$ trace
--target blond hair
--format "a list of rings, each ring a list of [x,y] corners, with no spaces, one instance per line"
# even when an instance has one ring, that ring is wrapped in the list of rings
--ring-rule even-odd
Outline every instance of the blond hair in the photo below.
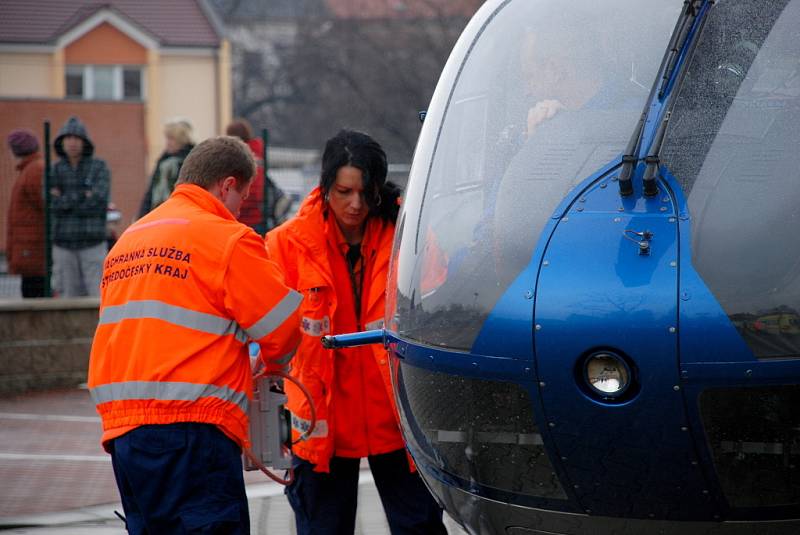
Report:
[[[193,144],[192,134],[193,128],[187,119],[173,119],[167,122],[164,127],[164,133],[165,135],[174,139],[182,146]]]

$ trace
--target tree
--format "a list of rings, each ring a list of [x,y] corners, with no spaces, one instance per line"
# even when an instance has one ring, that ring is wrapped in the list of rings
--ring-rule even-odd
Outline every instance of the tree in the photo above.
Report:
[[[281,19],[268,17],[258,23],[236,23],[234,9],[241,11],[246,0],[216,0],[230,9],[221,12],[228,22],[234,47],[234,85],[235,113],[247,118],[255,125],[267,125],[275,144],[317,149],[342,126],[367,131],[385,146],[391,162],[409,162],[420,127],[418,112],[427,107],[442,68],[457,38],[482,0],[360,0],[316,0],[321,4]]]

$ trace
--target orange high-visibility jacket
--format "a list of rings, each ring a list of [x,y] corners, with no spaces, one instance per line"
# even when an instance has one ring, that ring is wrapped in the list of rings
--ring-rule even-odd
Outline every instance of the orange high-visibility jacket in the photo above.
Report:
[[[365,449],[358,441],[367,434],[371,448],[384,453],[404,447],[396,417],[387,352],[382,346],[376,345],[332,351],[323,348],[319,339],[325,334],[346,332],[359,326],[365,330],[382,328],[385,304],[385,290],[394,229],[394,225],[375,217],[369,218],[361,249],[365,261],[362,293],[361,318],[355,318],[345,326],[336,324],[337,306],[341,306],[344,295],[339,293],[352,291],[347,272],[338,273],[330,256],[329,225],[336,225],[332,215],[325,219],[320,191],[317,187],[305,200],[296,217],[267,234],[267,246],[270,257],[282,267],[288,285],[304,295],[300,310],[302,338],[290,372],[310,391],[316,410],[316,426],[310,438],[292,445],[293,453],[315,465],[315,471],[328,472],[337,434],[350,437],[350,447]],[[336,386],[355,389],[365,388],[356,377],[335,377],[336,366],[335,358],[372,358],[379,369],[380,381],[387,394],[383,403],[374,403],[363,409],[367,422],[345,417],[336,408]],[[292,415],[292,436],[295,441],[310,425],[311,411],[305,396],[293,385],[287,382],[288,407]]]
[[[287,364],[299,340],[297,310],[302,296],[286,287],[278,267],[267,258],[263,241],[253,230],[238,222],[220,201],[199,185],[179,185],[167,201],[125,231],[105,260],[101,291],[100,316],[91,351],[88,385],[103,423],[103,444],[140,425],[194,422],[214,424],[241,446],[249,446],[247,408],[252,392],[251,368],[246,343],[251,339],[258,342],[269,369]]]

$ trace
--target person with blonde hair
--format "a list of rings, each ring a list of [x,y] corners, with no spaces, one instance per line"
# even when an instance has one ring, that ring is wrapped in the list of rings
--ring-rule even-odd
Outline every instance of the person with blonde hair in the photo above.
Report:
[[[162,203],[171,195],[176,183],[182,163],[194,146],[194,142],[192,138],[192,125],[185,119],[172,119],[164,125],[165,149],[156,164],[152,174],[149,186],[142,201],[138,217],[142,217]]]

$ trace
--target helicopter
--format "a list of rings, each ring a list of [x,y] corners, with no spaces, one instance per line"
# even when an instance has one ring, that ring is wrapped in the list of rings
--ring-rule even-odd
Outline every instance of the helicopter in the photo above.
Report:
[[[605,0],[487,0],[469,23],[449,56],[425,115],[396,231],[383,330],[326,337],[328,347],[383,342],[391,354],[393,387],[405,441],[420,473],[440,505],[471,534],[514,535],[641,534],[771,534],[800,532],[800,202],[800,127],[800,0]]]

